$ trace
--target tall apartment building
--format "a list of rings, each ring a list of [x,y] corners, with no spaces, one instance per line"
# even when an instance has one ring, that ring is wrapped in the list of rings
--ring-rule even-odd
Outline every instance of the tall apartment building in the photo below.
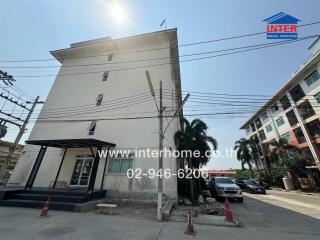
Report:
[[[310,168],[319,170],[320,166],[320,76],[320,35],[308,48],[311,53],[311,57],[302,65],[296,73],[294,73],[288,83],[286,84],[251,117],[241,128],[245,130],[247,138],[256,137],[259,141],[261,148],[261,157],[266,155],[265,147],[268,142],[282,138],[286,139],[288,143],[295,146],[300,149],[303,156],[311,162]],[[267,161],[260,161],[261,167],[266,167]]]
[[[159,122],[157,110],[154,100],[151,95],[146,76],[144,71],[149,71],[159,105],[159,96],[160,80],[165,93],[163,105],[168,110],[175,111],[181,103],[181,88],[177,33],[177,29],[171,29],[119,39],[103,38],[73,44],[68,48],[50,52],[62,65],[26,144],[24,151],[8,183],[9,186],[26,188],[22,193],[29,198],[23,202],[15,200],[22,195],[12,194],[0,204],[16,204],[35,206],[30,203],[30,194],[37,194],[31,198],[43,202],[46,197],[38,198],[39,194],[55,193],[60,189],[64,195],[84,193],[82,202],[92,198],[95,193],[99,198],[107,192],[117,196],[130,197],[134,194],[145,198],[157,196],[157,177],[149,177],[146,173],[148,169],[158,170],[158,158],[149,156],[136,156],[135,150],[159,149]],[[163,181],[163,191],[166,198],[177,200],[177,177],[173,175]],[[169,130],[165,134],[164,149],[174,149],[173,134],[180,129],[180,120],[176,117],[172,122]],[[163,168],[175,172],[177,168],[176,158],[166,155],[163,160]],[[125,150],[131,154],[112,156],[100,156],[99,151],[109,149],[116,151]],[[128,178],[127,169],[133,169],[142,170],[140,178]],[[63,209],[60,196],[51,199],[51,207]],[[64,207],[74,210],[77,204],[70,206],[73,197]],[[31,191],[31,188],[41,189],[48,189],[41,192]]]

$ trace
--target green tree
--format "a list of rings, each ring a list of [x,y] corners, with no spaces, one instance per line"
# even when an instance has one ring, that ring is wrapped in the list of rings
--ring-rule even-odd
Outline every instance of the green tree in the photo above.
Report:
[[[242,138],[235,142],[234,150],[236,150],[237,158],[241,163],[242,168],[243,170],[245,169],[245,165],[248,165],[251,175],[251,177],[253,177],[252,162],[251,164],[252,158],[249,140],[245,139],[246,138]]]
[[[270,156],[277,161],[280,159],[287,158],[289,158],[291,152],[299,152],[299,149],[296,147],[290,144],[289,144],[287,140],[283,138],[281,138],[277,141],[271,141],[270,144],[273,148],[271,152],[270,151]]]
[[[211,155],[211,151],[210,144],[213,150],[217,149],[218,144],[215,138],[207,135],[208,125],[207,127],[206,123],[199,119],[195,119],[190,122],[185,118],[182,119],[183,125],[181,131],[177,131],[174,135],[174,140],[176,147],[177,151],[192,151],[193,154],[196,150],[200,153],[199,156],[191,156],[189,155],[182,159],[182,161],[186,160],[189,169],[193,169],[207,164],[210,159]],[[191,178],[190,185],[190,189],[191,201],[195,203],[193,178]]]

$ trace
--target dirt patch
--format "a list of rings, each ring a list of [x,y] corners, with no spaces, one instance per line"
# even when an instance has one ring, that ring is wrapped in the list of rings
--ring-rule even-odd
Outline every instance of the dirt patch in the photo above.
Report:
[[[173,217],[186,217],[190,211],[193,217],[197,217],[199,215],[207,215],[224,216],[224,209],[221,203],[215,202],[208,202],[206,203],[202,203],[197,206],[185,206],[183,205],[175,206],[172,210],[170,215]]]
[[[118,205],[113,211],[113,215],[130,218],[143,219],[154,220],[156,219],[157,209],[156,207],[148,205],[142,206],[144,205],[136,205],[138,206],[130,205],[124,205],[118,204]],[[107,214],[110,212],[106,209],[103,213],[103,214]]]

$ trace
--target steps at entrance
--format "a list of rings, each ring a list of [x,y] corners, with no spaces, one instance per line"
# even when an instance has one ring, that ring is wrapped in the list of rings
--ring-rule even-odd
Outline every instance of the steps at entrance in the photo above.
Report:
[[[50,201],[55,202],[66,202],[81,203],[86,201],[87,199],[87,197],[79,196],[70,196],[60,195],[56,195],[44,194],[46,195],[40,194],[34,194],[22,193],[19,193],[15,194],[10,197],[12,199],[29,200],[42,201],[46,201],[50,196]]]
[[[38,208],[42,208],[46,200],[50,197],[49,208],[53,210],[74,211],[81,211],[82,206],[93,201],[105,198],[106,194],[105,190],[94,191],[94,192],[90,194],[86,192],[71,190],[64,190],[39,189],[35,190],[21,190],[5,191],[3,195],[4,196],[2,200],[0,200],[0,206],[17,207]]]
[[[26,200],[14,199],[8,199],[0,202],[0,206],[15,207],[34,208],[36,208],[41,209],[44,205],[45,201]],[[50,201],[49,205],[49,209],[52,210],[70,211],[75,212],[77,211],[77,204],[73,203],[63,202],[52,202]]]

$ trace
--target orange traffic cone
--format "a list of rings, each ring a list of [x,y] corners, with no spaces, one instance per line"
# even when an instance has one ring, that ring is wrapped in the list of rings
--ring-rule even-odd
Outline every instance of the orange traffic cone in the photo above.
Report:
[[[49,204],[50,198],[48,198],[43,207],[41,212],[40,217],[47,217],[48,215]]]
[[[235,220],[231,210],[229,202],[227,196],[225,199],[225,204],[224,208],[225,216],[227,218],[225,218],[227,222],[235,222]]]
[[[185,232],[185,234],[192,235],[196,235],[196,231],[194,229],[191,216],[191,210],[188,214],[187,219],[187,228]]]

